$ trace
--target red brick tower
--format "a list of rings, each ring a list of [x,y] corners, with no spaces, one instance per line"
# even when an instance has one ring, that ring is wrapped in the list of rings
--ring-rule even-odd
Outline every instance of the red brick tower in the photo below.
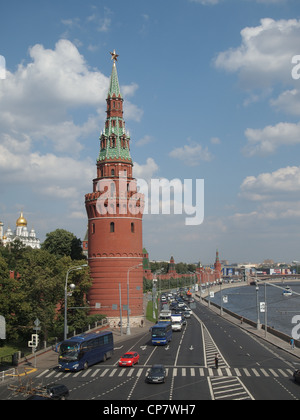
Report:
[[[123,100],[120,90],[116,65],[118,55],[113,51],[112,55],[113,65],[107,99],[107,116],[104,129],[100,137],[100,152],[97,161],[97,178],[93,180],[93,193],[85,195],[85,202],[88,219],[88,261],[93,282],[88,298],[91,308],[91,314],[105,314],[109,317],[111,325],[118,324],[122,315],[123,323],[127,324],[128,308],[129,301],[130,326],[141,323],[143,315],[143,271],[142,224],[143,196],[137,192],[136,180],[132,176],[133,163],[130,154],[130,138],[125,129],[125,123],[123,117]]]
[[[172,275],[176,274],[175,261],[173,256],[171,256],[170,263],[169,262],[168,273],[170,274],[174,274]]]
[[[217,249],[216,254],[216,260],[214,266],[215,270],[216,278],[219,279],[222,277],[222,266],[219,259],[219,252]]]

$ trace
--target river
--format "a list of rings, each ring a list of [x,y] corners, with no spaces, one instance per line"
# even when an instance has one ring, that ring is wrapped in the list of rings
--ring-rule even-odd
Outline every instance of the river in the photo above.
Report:
[[[283,296],[282,290],[273,286],[267,285],[266,289],[267,297],[267,325],[277,330],[288,335],[292,336],[292,329],[296,326],[292,322],[293,317],[296,315],[300,316],[300,296],[294,294],[288,297]],[[223,303],[223,307],[255,322],[257,321],[257,311],[256,286],[244,286],[223,290],[222,295],[228,297],[228,303]],[[265,288],[264,283],[259,283],[259,290],[258,294],[260,303],[265,301]],[[221,305],[221,296],[220,292],[216,292],[214,298],[211,298],[211,302]],[[300,283],[295,283],[291,282],[289,285],[294,292],[300,293]],[[265,314],[260,312],[260,323],[264,325],[265,319]],[[284,288],[288,286],[287,281],[285,284],[276,284]],[[296,324],[300,324],[298,320]]]

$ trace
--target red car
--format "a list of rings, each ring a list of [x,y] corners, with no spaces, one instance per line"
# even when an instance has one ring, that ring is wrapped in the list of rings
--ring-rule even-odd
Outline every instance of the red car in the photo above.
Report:
[[[133,366],[134,364],[138,364],[140,356],[139,355],[137,352],[127,352],[120,358],[119,362],[119,366]]]

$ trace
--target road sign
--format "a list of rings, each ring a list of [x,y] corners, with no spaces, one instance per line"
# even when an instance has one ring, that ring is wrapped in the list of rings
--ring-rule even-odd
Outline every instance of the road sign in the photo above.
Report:
[[[35,321],[34,322],[34,323],[36,327],[39,327],[40,323],[39,319],[37,317]]]
[[[266,307],[265,302],[260,302],[260,311],[261,313],[265,313],[266,311]]]

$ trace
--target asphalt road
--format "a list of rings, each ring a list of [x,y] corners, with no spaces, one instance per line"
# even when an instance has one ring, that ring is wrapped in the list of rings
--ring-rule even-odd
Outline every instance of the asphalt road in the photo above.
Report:
[[[142,401],[146,404],[154,401],[163,404],[179,401],[228,400],[298,400],[300,396],[300,386],[293,382],[292,373],[299,364],[299,360],[288,354],[256,338],[212,312],[198,303],[182,332],[173,332],[172,342],[166,346],[152,346],[149,332],[137,337],[132,337],[116,344],[114,356],[106,362],[97,364],[77,373],[66,373],[51,369],[40,370],[30,376],[31,386],[44,385],[51,383],[63,383],[70,389],[69,400],[97,400],[105,403],[119,401],[129,404],[135,401]],[[167,370],[167,381],[163,384],[148,384],[145,380],[148,369],[156,363],[164,364]],[[136,350],[140,355],[140,363],[132,368],[118,368],[118,361],[125,351]],[[7,383],[0,384],[0,400],[14,400],[27,399],[21,394],[16,394],[9,390]],[[215,369],[214,358],[217,353],[219,358],[219,368]]]

